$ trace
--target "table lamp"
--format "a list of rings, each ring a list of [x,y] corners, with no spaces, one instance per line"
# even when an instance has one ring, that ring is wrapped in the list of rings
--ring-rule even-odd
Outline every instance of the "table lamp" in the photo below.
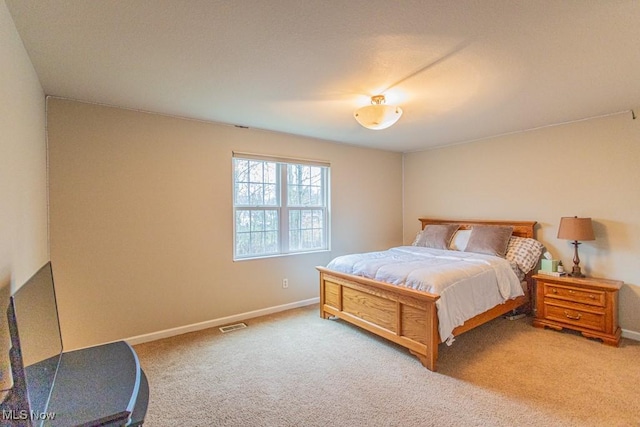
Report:
[[[581,241],[590,241],[595,239],[591,218],[580,218],[576,217],[562,217],[559,226],[557,238],[573,241],[574,249],[573,267],[572,271],[569,275],[573,277],[585,277],[582,273],[579,265],[580,261],[578,254],[578,246]]]

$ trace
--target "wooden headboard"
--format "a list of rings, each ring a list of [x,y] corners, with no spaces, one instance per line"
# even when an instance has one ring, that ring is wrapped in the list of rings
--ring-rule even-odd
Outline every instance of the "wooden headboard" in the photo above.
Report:
[[[537,223],[536,221],[524,221],[490,220],[460,220],[444,219],[422,218],[418,218],[422,225],[422,229],[431,224],[456,224],[460,226],[460,229],[469,229],[476,225],[512,226],[514,230],[512,234],[519,237],[534,238],[534,228]]]

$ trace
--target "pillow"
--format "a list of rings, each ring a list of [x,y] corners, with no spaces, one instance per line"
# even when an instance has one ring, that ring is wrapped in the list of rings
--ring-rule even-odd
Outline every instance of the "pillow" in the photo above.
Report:
[[[428,225],[424,228],[420,237],[417,242],[416,246],[422,246],[431,248],[447,250],[454,233],[456,232],[460,225],[451,224],[443,225],[438,224],[436,225]]]
[[[540,258],[544,248],[544,245],[535,239],[512,236],[509,241],[506,253],[506,259],[515,262],[520,270],[525,274],[529,273],[537,264]]]
[[[506,253],[508,244],[514,227],[508,226],[483,226],[477,225],[473,227],[466,247],[465,248],[465,252],[472,252],[498,256],[504,258]]]
[[[519,267],[515,261],[510,260],[506,258],[508,261],[512,270],[515,273],[521,283],[525,278],[525,275]]]
[[[417,246],[418,243],[421,236],[423,232],[421,229],[417,234],[412,244],[412,246]]]
[[[457,230],[454,234],[450,243],[449,248],[451,250],[462,251],[466,248],[471,232],[471,230]]]

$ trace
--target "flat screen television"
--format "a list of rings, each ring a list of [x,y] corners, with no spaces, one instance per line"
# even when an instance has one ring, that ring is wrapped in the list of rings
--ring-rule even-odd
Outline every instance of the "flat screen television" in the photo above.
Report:
[[[34,420],[31,414],[40,414],[46,412],[62,354],[62,344],[51,263],[47,262],[21,287],[11,296],[7,314],[12,345],[10,355],[14,385],[8,399],[3,402],[3,422],[12,417],[10,425],[41,426],[43,421]]]

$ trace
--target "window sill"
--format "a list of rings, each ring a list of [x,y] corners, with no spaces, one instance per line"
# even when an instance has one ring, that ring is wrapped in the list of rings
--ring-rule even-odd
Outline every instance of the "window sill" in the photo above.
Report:
[[[322,249],[318,250],[314,250],[302,252],[296,252],[279,254],[255,256],[238,258],[234,258],[232,262],[238,262],[264,259],[285,257],[294,256],[323,253],[332,251],[330,249]]]

